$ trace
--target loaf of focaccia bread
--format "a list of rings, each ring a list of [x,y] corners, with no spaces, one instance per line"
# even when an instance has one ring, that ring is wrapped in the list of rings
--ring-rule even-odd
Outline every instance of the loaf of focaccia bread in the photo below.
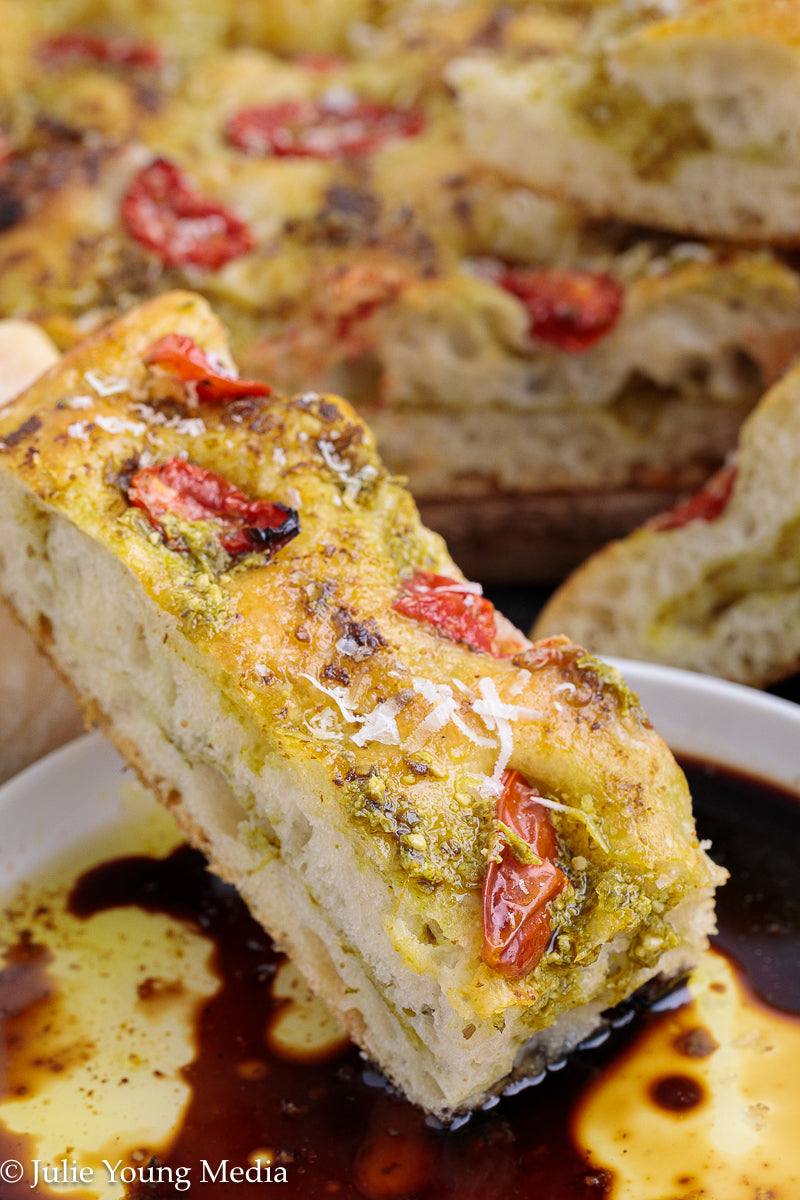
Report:
[[[463,145],[458,115],[442,81],[442,64],[467,47],[493,64],[501,54],[547,62],[572,44],[583,21],[574,5],[508,7],[476,2],[372,5],[355,37],[342,37],[358,5],[305,5],[291,32],[312,50],[337,49],[337,57],[287,58],[286,4],[242,8],[239,34],[197,23],[184,48],[164,30],[180,23],[187,0],[171,0],[172,18],[121,0],[105,24],[92,4],[79,17],[59,5],[48,6],[50,26],[31,5],[0,0],[0,8],[29,25],[7,70],[3,127],[8,142],[0,210],[0,314],[32,314],[65,348],[116,312],[173,287],[191,286],[211,298],[227,323],[241,368],[289,390],[310,386],[347,395],[372,427],[387,466],[406,477],[426,516],[454,538],[453,554],[486,578],[554,576],[701,480],[724,459],[748,410],[800,346],[800,285],[794,269],[771,251],[692,242],[650,230],[589,221],[581,208],[536,194],[476,164]],[[510,528],[524,541],[522,554],[495,554]]]
[[[156,299],[75,349],[6,412],[0,424],[0,525],[3,589],[91,713],[224,877],[229,878],[364,1049],[412,1099],[441,1116],[475,1105],[517,1073],[536,1071],[586,1037],[606,1011],[651,978],[672,978],[696,959],[713,924],[712,890],[723,876],[696,842],[686,779],[618,674],[563,638],[531,645],[460,575],[439,538],[422,527],[409,494],[381,465],[370,433],[344,401],[312,392],[284,400],[256,382],[235,379],[223,330],[202,300],[179,292]]]
[[[742,428],[737,452],[700,492],[674,509],[660,515],[628,537],[601,550],[562,585],[536,623],[536,635],[563,630],[598,652],[661,662],[713,674],[755,686],[776,682],[800,669],[800,372],[797,366],[767,394]]]
[[[459,91],[469,145],[480,160],[541,190],[577,200],[595,215],[636,221],[693,235],[793,244],[800,240],[800,127],[797,117],[800,88],[800,9],[794,0],[678,0],[667,5],[643,3],[618,4],[603,13],[573,52],[520,65],[465,59],[453,65],[449,74]]]

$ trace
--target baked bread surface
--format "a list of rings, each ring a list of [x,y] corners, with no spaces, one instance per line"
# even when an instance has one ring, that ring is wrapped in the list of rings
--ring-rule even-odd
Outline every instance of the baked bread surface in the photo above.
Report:
[[[800,465],[800,370],[796,367],[769,391],[743,426],[735,454],[704,492],[595,554],[568,579],[554,595],[535,624],[536,637],[563,630],[600,653],[661,662],[719,676],[754,686],[766,686],[790,675],[800,668],[800,511],[797,482]]]
[[[797,245],[800,214],[796,152],[800,143],[796,99],[800,77],[800,15],[794,0],[681,0],[675,5],[622,4],[602,10],[575,52],[523,65],[464,60],[453,65],[450,77],[460,91],[469,145],[479,159],[541,190],[573,199],[597,216],[615,216],[689,234]],[[536,155],[524,152],[535,143]]]
[[[441,1115],[473,1105],[517,1069],[534,1070],[583,1039],[604,1011],[656,974],[673,976],[695,959],[713,925],[712,891],[722,877],[696,841],[685,778],[618,675],[563,639],[534,647],[500,621],[497,635],[520,650],[511,660],[468,648],[392,607],[405,581],[419,569],[461,579],[440,538],[423,528],[407,490],[384,471],[367,430],[344,400],[324,395],[248,397],[223,405],[189,403],[184,385],[142,361],[149,346],[170,332],[188,335],[206,352],[229,364],[224,330],[199,298],[178,292],[156,299],[73,350],[3,416],[1,427],[3,589],[98,722],[251,906],[364,1048],[413,1099]],[[493,808],[505,767],[517,770],[552,804],[561,867],[571,882],[550,912],[556,937],[537,967],[523,979],[506,978],[482,962],[481,885],[499,834]],[[300,534],[265,563],[257,554],[233,561],[210,542],[202,522],[173,525],[170,543],[128,499],[131,478],[150,464],[181,458],[221,474],[250,497],[290,504],[300,514]]]

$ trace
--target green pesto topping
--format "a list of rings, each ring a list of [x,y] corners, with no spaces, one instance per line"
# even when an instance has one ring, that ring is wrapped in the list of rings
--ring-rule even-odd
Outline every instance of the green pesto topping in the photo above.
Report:
[[[542,861],[535,853],[530,845],[519,835],[501,820],[495,819],[495,826],[501,833],[511,852],[518,862],[524,865],[541,865]]]
[[[710,137],[697,121],[691,104],[685,101],[672,101],[659,106],[649,105],[633,85],[619,85],[611,82],[601,65],[589,81],[572,95],[572,109],[580,124],[592,135],[610,144],[632,162],[637,175],[644,180],[665,181],[671,178],[683,160],[691,155],[710,151],[714,147]]]
[[[628,995],[634,986],[633,977],[644,968],[652,968],[662,954],[679,943],[679,937],[664,921],[662,913],[676,904],[683,896],[680,887],[657,899],[648,894],[648,881],[629,866],[617,865],[603,871],[582,859],[582,869],[576,870],[573,864],[560,862],[562,869],[569,874],[572,887],[564,890],[550,905],[550,921],[555,934],[552,945],[529,977],[539,995],[522,1018],[533,1029],[547,1025],[565,1006],[582,1002],[586,967],[595,962],[603,950],[617,934],[627,935],[630,939],[627,954],[617,956],[614,969],[608,980],[609,1005]]]
[[[189,554],[199,566],[210,572],[220,574],[229,568],[233,560],[221,545],[219,523],[213,520],[185,520],[171,513],[165,513],[160,519],[167,542],[175,548]]]
[[[268,831],[252,818],[241,823],[238,828],[237,836],[250,851],[259,857],[259,864],[255,869],[259,869],[268,862],[279,856],[280,852],[280,846],[274,834]]]
[[[141,511],[130,507],[118,517],[118,528],[123,538],[132,534],[146,542],[151,551],[159,559],[159,570],[168,580],[171,593],[170,610],[193,626],[199,625],[215,627],[229,615],[229,604],[219,581],[220,574],[213,556],[202,553],[208,537],[208,530],[194,530],[192,526],[209,526],[214,522],[177,522],[170,536],[170,541],[175,538],[174,544],[168,544],[161,533],[153,527]],[[232,559],[222,551],[229,565]],[[184,540],[184,534],[189,534],[189,543]]]
[[[581,657],[577,659],[575,664],[578,669],[591,673],[601,687],[610,691],[615,695],[621,715],[627,715],[634,714],[641,719],[644,715],[638,695],[631,690],[618,670],[586,651]]]
[[[445,884],[460,891],[477,889],[483,881],[490,846],[498,840],[491,803],[471,797],[469,807],[460,803],[455,795],[444,811],[437,811],[435,815],[422,815],[406,792],[397,790],[380,774],[374,771],[368,775],[356,778],[349,786],[348,801],[351,813],[358,822],[366,824],[383,842],[388,852],[411,882],[429,887]]]

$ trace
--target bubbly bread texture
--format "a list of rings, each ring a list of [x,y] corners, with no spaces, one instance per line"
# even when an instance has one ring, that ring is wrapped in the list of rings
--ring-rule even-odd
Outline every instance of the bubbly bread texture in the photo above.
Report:
[[[771,684],[800,669],[800,503],[797,482],[800,465],[800,369],[794,368],[769,392],[743,426],[736,454],[704,491],[620,541],[606,547],[575,572],[554,595],[536,623],[536,636],[562,630],[599,652],[667,663],[756,686]]]
[[[685,234],[796,245],[800,228],[800,127],[797,116],[800,87],[800,11],[794,0],[681,0],[675,5],[620,5],[602,13],[574,52],[520,66],[465,59],[450,67],[450,79],[458,89],[470,148],[480,160],[532,186],[579,202],[592,214],[648,223]]]
[[[398,599],[422,571],[449,578],[448,593],[475,598],[438,537],[422,527],[408,491],[382,468],[370,433],[344,400],[314,393],[212,400],[152,362],[152,345],[171,333],[187,336],[223,373],[233,371],[223,330],[202,299],[180,292],[157,298],[76,348],[7,411],[0,422],[0,524],[3,590],[87,709],[283,947],[361,1046],[413,1100],[441,1116],[472,1107],[517,1074],[536,1072],[583,1040],[608,1010],[649,980],[676,976],[696,960],[713,925],[713,889],[724,876],[697,843],[685,777],[619,675],[564,638],[533,646],[495,613],[491,654],[455,640],[458,632],[400,612]],[[527,847],[495,814],[506,771],[518,771],[549,807],[565,887],[547,910],[552,935],[538,964],[522,974],[503,973],[483,960],[482,893],[488,864]],[[299,515],[300,533],[271,554],[225,550],[212,520],[169,511],[154,523],[133,501],[168,462],[179,473],[217,473],[254,502],[289,504]]]

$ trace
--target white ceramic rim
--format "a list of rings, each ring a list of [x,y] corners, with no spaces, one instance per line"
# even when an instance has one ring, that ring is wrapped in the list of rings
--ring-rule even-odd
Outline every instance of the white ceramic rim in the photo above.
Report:
[[[800,705],[744,686],[697,673],[659,665],[621,659],[609,659],[622,673],[631,688],[640,695],[644,707],[657,730],[676,754],[702,759],[745,773],[800,793]]]

